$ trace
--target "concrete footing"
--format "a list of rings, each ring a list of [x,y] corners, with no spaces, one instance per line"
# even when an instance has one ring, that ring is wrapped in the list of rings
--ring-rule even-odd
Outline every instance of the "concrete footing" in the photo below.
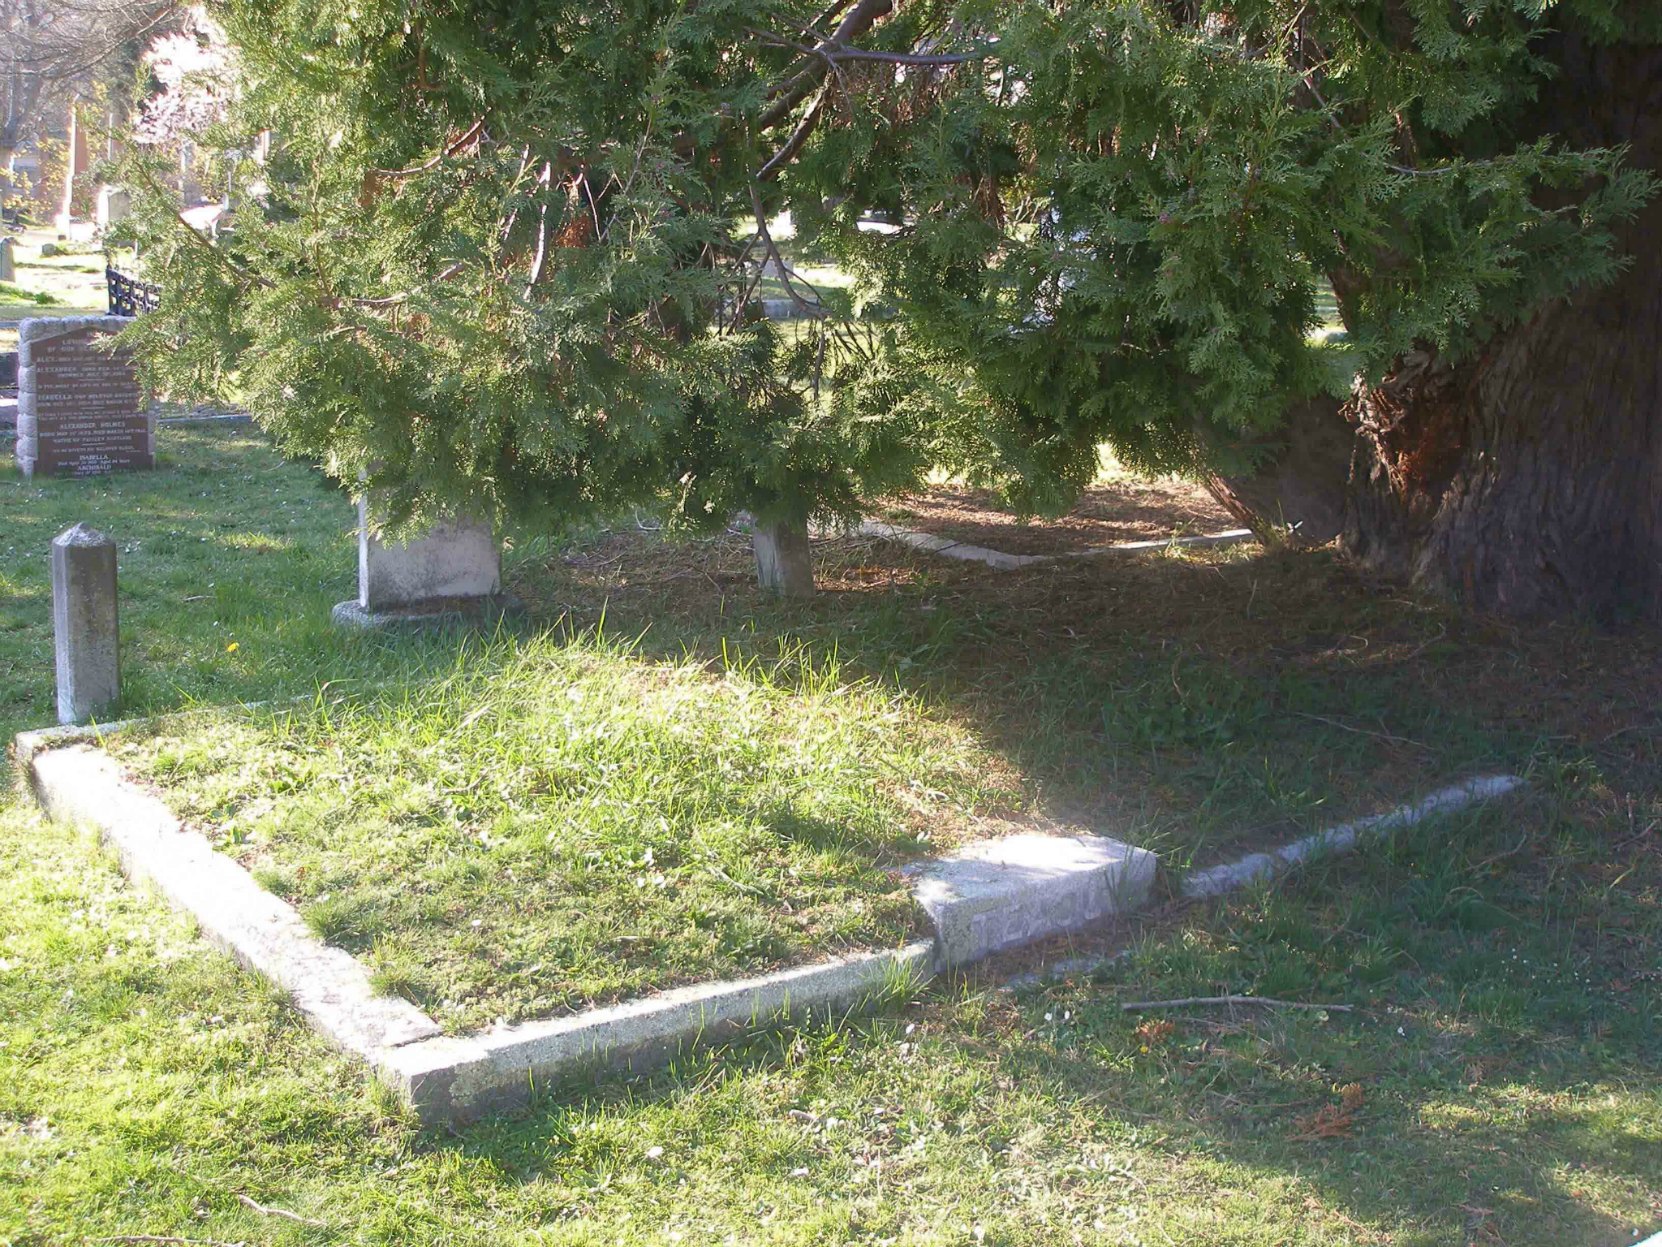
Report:
[[[935,926],[939,962],[944,966],[965,965],[997,952],[1088,925],[1142,906],[1152,886],[1158,865],[1155,853],[1102,836],[1022,834],[971,844],[954,855],[928,863],[919,872],[914,895]]]

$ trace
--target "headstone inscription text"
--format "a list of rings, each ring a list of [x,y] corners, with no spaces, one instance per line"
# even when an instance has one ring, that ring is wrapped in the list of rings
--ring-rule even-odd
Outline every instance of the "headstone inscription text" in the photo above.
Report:
[[[117,316],[26,319],[19,328],[19,395],[16,458],[23,475],[86,476],[154,465],[154,417],[141,390],[129,350],[110,350],[105,341],[129,322]]]

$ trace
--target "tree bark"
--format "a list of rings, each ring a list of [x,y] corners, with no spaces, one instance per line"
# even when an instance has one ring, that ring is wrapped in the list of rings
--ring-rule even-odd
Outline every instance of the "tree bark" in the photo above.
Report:
[[[1362,566],[1450,597],[1467,607],[1523,619],[1579,615],[1610,623],[1635,618],[1662,620],[1662,245],[1662,202],[1655,201],[1620,234],[1631,265],[1616,282],[1549,304],[1489,342],[1481,355],[1452,365],[1423,350],[1404,357],[1379,387],[1355,395],[1341,410],[1351,429],[1348,468],[1335,447],[1331,413],[1315,402],[1289,410],[1283,452],[1250,477],[1217,482],[1213,488],[1235,511],[1253,513],[1255,529],[1272,525],[1301,499],[1343,497],[1342,548]],[[1560,34],[1550,50],[1563,71],[1541,96],[1543,128],[1578,146],[1629,144],[1633,164],[1662,170],[1662,47],[1591,44]]]
[[[1333,540],[1343,530],[1347,492],[1346,484],[1355,444],[1355,431],[1335,398],[1317,397],[1295,405],[1286,412],[1281,427],[1272,435],[1241,441],[1232,450],[1258,459],[1252,472],[1209,475],[1205,483],[1215,498],[1266,545],[1321,546]]]
[[[1662,202],[1654,202],[1622,232],[1631,267],[1615,282],[1542,307],[1528,321],[1494,338],[1480,356],[1450,367],[1422,352],[1405,358],[1381,386],[1354,398],[1346,409],[1357,430],[1342,545],[1363,565],[1447,595],[1470,607],[1520,618],[1586,614],[1606,623],[1636,617],[1662,620],[1662,247]],[[1594,46],[1560,35],[1556,49],[1563,73],[1542,98],[1547,122],[1574,144],[1630,144],[1633,163],[1652,169],[1662,168],[1662,47]]]

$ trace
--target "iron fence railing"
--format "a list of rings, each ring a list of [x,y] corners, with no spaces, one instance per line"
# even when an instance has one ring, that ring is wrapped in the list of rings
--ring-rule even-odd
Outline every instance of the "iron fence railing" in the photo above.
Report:
[[[112,266],[106,266],[106,276],[109,314],[131,317],[156,310],[159,305],[161,292],[159,287],[124,273]]]

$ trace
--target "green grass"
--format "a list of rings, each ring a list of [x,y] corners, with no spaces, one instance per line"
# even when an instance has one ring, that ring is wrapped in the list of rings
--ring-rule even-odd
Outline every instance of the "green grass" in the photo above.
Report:
[[[53,721],[49,551],[51,539],[75,522],[86,522],[116,540],[122,585],[123,691],[127,713],[149,714],[201,701],[216,704],[314,691],[320,667],[344,682],[357,670],[387,670],[387,662],[374,646],[352,645],[328,626],[329,605],[355,593],[354,512],[345,495],[324,485],[312,471],[279,460],[260,436],[240,427],[184,426],[161,430],[157,470],[76,481],[0,477],[0,509],[7,519],[0,540],[0,733]]]
[[[1662,796],[1655,631],[1520,630],[1460,616],[1357,577],[1326,555],[1186,554],[995,575],[855,542],[826,547],[818,600],[771,604],[755,595],[740,542],[671,546],[624,528],[573,543],[516,533],[508,575],[534,611],[526,630],[483,639],[365,637],[331,630],[327,607],[353,590],[349,505],[243,428],[164,428],[161,470],[102,481],[0,484],[0,731],[51,720],[46,543],[76,519],[104,526],[121,541],[128,704],[137,713],[207,707],[148,746],[200,802],[204,828],[253,861],[291,832],[306,874],[273,859],[261,873],[340,940],[452,886],[446,862],[478,863],[481,895],[502,912],[569,901],[535,884],[588,859],[546,851],[529,827],[602,832],[596,898],[670,892],[652,877],[710,824],[653,820],[722,806],[723,874],[827,897],[838,914],[838,874],[908,852],[917,830],[953,825],[981,791],[1159,845],[1179,864],[1373,809],[1480,766],[1529,770],[1533,796],[1437,823],[1267,893],[1153,915],[1142,930],[1090,937],[1053,954],[1129,944],[1107,972],[1011,997],[982,980],[939,984],[871,1019],[769,1032],[650,1077],[544,1091],[535,1108],[449,1136],[422,1134],[255,978],[237,971],[80,834],[41,823],[18,790],[0,800],[0,1244],[69,1244],[120,1233],[246,1243],[1097,1243],[1537,1245],[1628,1243],[1662,1224]],[[1355,1013],[1122,1013],[1119,1002],[1226,992],[1353,1005]],[[366,951],[389,990],[436,991],[432,970],[391,936]],[[250,716],[211,707],[299,695],[292,712]],[[313,865],[362,875],[323,902]],[[776,796],[831,825],[768,822]],[[253,1212],[241,1195],[322,1222],[321,1228]],[[703,776],[690,762],[713,749],[734,777]],[[628,956],[606,953],[597,972],[622,976]]]
[[[0,281],[0,309],[7,304],[21,304],[45,306],[57,305],[61,301],[46,291],[31,291],[13,283]]]
[[[574,1008],[712,974],[755,971],[844,949],[893,945],[916,925],[892,867],[983,829],[980,816],[1029,811],[1155,847],[1175,869],[1385,807],[1475,770],[1520,769],[1560,756],[1564,740],[1649,720],[1647,687],[1617,674],[1656,661],[1654,635],[1617,640],[1562,629],[1525,636],[1373,588],[1327,557],[1217,551],[1061,566],[1006,577],[859,541],[826,545],[819,566],[826,591],[811,604],[771,603],[757,595],[743,539],[676,545],[627,526],[576,541],[513,533],[507,575],[533,609],[527,625],[492,638],[356,636],[330,627],[329,605],[353,594],[352,512],[343,494],[275,456],[248,428],[164,428],[160,470],[99,481],[0,484],[10,524],[0,556],[0,730],[50,721],[52,679],[46,546],[76,519],[108,529],[121,545],[127,714],[202,706],[205,714],[131,747],[130,760],[329,938],[367,959],[384,988],[412,996],[455,1029]],[[248,717],[234,703],[271,700],[288,710]],[[1607,675],[1564,668],[1566,647]]]
[[[52,536],[79,519],[106,530],[120,543],[126,714],[303,697],[280,717],[193,716],[177,731],[131,744],[127,757],[274,891],[294,901],[322,936],[364,957],[383,988],[411,997],[453,1029],[561,1012],[691,980],[767,969],[856,948],[892,947],[916,932],[918,916],[894,867],[943,845],[988,798],[1015,796],[1007,773],[963,725],[938,722],[899,689],[844,675],[834,659],[781,650],[768,663],[738,652],[716,664],[666,658],[554,617],[493,639],[359,637],[329,625],[329,605],[353,594],[352,511],[343,495],[276,457],[247,428],[164,428],[159,470],[98,480],[0,484],[15,523],[3,552],[0,726],[9,732],[49,719],[51,690],[48,548]]]
[[[872,1019],[774,1032],[646,1079],[616,1079],[450,1136],[420,1134],[261,984],[192,937],[188,923],[131,887],[83,836],[42,824],[17,801],[0,810],[0,1190],[0,1243],[77,1244],[120,1233],[271,1244],[1077,1243],[1560,1247],[1630,1243],[1662,1222],[1662,1033],[1656,974],[1662,861],[1654,795],[1637,804],[1586,769],[1526,805],[1446,821],[1272,895],[1251,896],[1150,927],[1108,972],[1011,997],[976,982],[941,985]],[[1356,1013],[1121,1013],[1118,1002],[1227,990],[1353,1004]],[[253,1213],[239,1195],[318,1221],[315,1227]]]
[[[293,901],[320,936],[365,957],[382,988],[408,996],[455,1030],[552,1014],[687,982],[762,970],[856,948],[893,947],[918,933],[918,917],[896,867],[940,843],[988,793],[990,761],[967,733],[932,723],[909,699],[866,682],[845,682],[834,663],[782,686],[758,663],[713,677],[700,665],[643,661],[635,647],[593,634],[554,633],[460,645],[451,667],[361,703],[322,696],[310,705],[245,722],[189,716],[159,735],[122,743],[117,755],[168,790],[173,805],[251,867],[266,886]]]
[[[58,241],[53,230],[31,229],[13,236],[16,273],[12,283],[0,283],[0,316],[19,317],[103,312],[106,305],[103,256],[97,249]],[[59,255],[44,257],[39,254],[40,246],[51,241],[64,250]],[[134,266],[130,252],[123,252],[117,262],[130,270]]]

